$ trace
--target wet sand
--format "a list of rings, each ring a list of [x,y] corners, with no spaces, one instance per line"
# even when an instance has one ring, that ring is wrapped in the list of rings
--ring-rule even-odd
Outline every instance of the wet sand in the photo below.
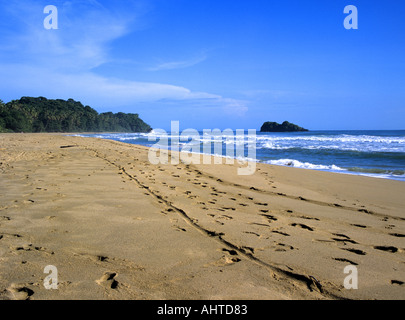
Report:
[[[259,164],[254,175],[241,177],[237,173],[238,165],[222,165],[150,164],[146,147],[104,140],[51,134],[0,134],[0,299],[221,299],[405,299],[405,182]],[[58,272],[58,289],[46,289],[44,267],[54,265]],[[357,267],[358,289],[345,289],[345,278],[354,274],[344,274],[344,268],[350,265]]]

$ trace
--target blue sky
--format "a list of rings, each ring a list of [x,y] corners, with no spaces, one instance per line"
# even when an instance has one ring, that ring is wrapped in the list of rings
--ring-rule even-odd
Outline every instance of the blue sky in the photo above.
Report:
[[[0,99],[6,102],[25,96],[43,96],[50,98],[75,99],[99,111],[128,112],[137,113],[154,128],[169,129],[171,120],[179,120],[181,129],[191,128],[250,129],[259,128],[264,121],[290,121],[313,130],[332,129],[405,129],[405,2],[401,0],[378,1],[324,0],[142,0],[112,1],[90,0],[53,1],[19,0],[0,0]],[[346,30],[342,24],[347,15],[342,12],[346,5],[355,5],[358,9],[358,30]],[[44,29],[44,7],[51,4],[58,8],[58,30]]]

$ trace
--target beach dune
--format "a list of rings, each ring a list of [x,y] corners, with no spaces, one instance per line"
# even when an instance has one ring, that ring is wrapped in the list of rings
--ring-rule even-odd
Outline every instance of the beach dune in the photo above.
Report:
[[[252,176],[237,176],[237,164],[188,165],[183,163],[153,165],[148,161],[148,148],[113,141],[56,134],[0,134],[0,299],[260,299],[405,299],[405,183],[400,181],[258,164]],[[57,289],[46,289],[47,274],[44,270],[49,265],[57,268]],[[358,288],[346,287],[348,283]]]

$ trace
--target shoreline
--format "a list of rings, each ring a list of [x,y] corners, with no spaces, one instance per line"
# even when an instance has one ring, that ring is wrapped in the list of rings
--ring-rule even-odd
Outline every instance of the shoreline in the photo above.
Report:
[[[381,179],[385,179],[405,182],[405,175],[398,175],[391,173],[366,172],[367,169],[363,168],[357,168],[360,170],[350,170],[356,167],[343,168],[345,167],[338,167],[334,165],[320,165],[298,161],[299,160],[290,159],[268,160],[267,162],[263,159],[252,159],[246,158],[242,160],[244,161],[255,162],[273,166],[277,166],[286,167],[309,170],[352,175],[369,177]],[[232,157],[225,155],[216,155],[208,154],[201,152],[185,152],[188,153],[200,155],[207,155],[215,157],[221,157],[227,159],[232,159],[238,161],[238,157]],[[103,133],[79,133],[69,134],[67,135],[78,136],[83,137],[83,135],[91,135],[114,134],[127,134],[125,133],[112,133],[107,132]],[[299,166],[293,166],[273,163],[269,163],[268,161],[273,161],[278,162],[283,160],[294,162],[299,162]],[[127,143],[133,145],[143,146],[147,148],[153,148],[153,146],[149,147],[142,144],[123,142],[125,141],[118,141],[113,139],[96,137],[89,137],[92,138],[96,138],[121,142]],[[315,168],[318,166],[328,167],[327,166],[333,167],[337,167],[338,169]],[[301,165],[308,165],[314,168],[301,167]],[[334,130],[337,132],[341,132],[343,130]],[[365,130],[357,130],[361,132]],[[386,130],[379,130],[382,131],[388,131]],[[402,130],[395,130],[398,131],[404,131]],[[374,170],[380,170],[379,168]]]
[[[153,165],[148,162],[147,147],[104,139],[88,139],[64,134],[0,134],[0,244],[0,299],[231,299],[308,299],[404,299],[405,265],[405,250],[403,243],[405,224],[404,202],[405,186],[401,181],[278,166],[258,163],[254,176],[237,176],[236,165]],[[58,290],[45,290],[42,285],[45,275],[42,269],[47,265],[57,266],[60,277]],[[359,290],[344,289],[344,267],[355,264],[359,271]]]

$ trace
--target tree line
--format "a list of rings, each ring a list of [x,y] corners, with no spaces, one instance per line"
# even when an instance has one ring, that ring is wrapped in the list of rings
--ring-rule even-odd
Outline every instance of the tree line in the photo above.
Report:
[[[117,113],[108,112],[100,114],[92,108],[72,99],[65,100],[59,99],[53,100],[42,97],[35,98],[31,97],[23,97],[18,100],[13,100],[7,103],[0,100],[0,132],[25,132],[29,133],[44,132],[148,132],[153,129],[141,119],[138,114],[126,113],[121,112]]]

